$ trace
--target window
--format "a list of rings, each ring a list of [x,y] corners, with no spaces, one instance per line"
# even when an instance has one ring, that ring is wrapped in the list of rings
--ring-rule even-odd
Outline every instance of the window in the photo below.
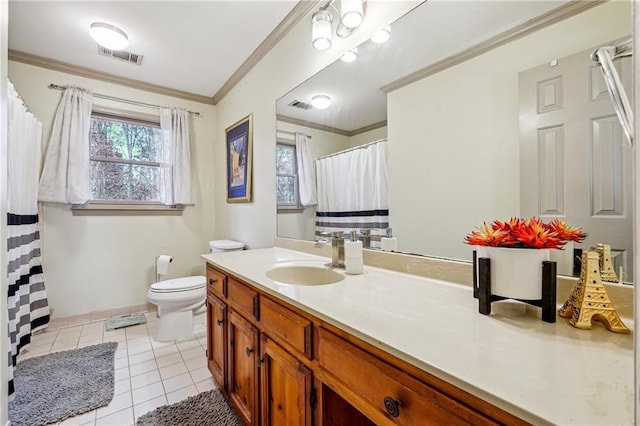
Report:
[[[91,196],[93,201],[108,202],[160,203],[163,175],[170,165],[163,163],[163,140],[159,122],[148,121],[94,111],[91,118],[90,139],[90,168]]]
[[[296,149],[295,145],[283,143],[276,143],[276,165],[277,209],[301,209],[299,202],[298,180],[296,158]]]

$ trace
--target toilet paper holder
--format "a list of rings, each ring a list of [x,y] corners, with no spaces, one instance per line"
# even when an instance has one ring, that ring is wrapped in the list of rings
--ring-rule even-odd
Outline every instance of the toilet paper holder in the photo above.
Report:
[[[166,255],[160,255],[155,257],[155,262],[154,262],[156,282],[160,282],[160,275],[166,275],[168,271],[168,265],[173,262],[173,257]]]

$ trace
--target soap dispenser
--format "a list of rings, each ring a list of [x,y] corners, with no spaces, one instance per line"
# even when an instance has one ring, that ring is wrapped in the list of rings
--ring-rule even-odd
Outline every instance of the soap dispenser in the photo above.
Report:
[[[381,240],[381,249],[384,251],[397,251],[397,238],[393,237],[392,236],[392,228],[387,228],[386,233],[387,231],[387,233],[386,237],[382,237]]]
[[[354,275],[363,273],[363,248],[362,241],[357,240],[357,234],[355,230],[351,232],[351,236],[350,241],[345,241],[345,272],[348,274],[354,274]]]

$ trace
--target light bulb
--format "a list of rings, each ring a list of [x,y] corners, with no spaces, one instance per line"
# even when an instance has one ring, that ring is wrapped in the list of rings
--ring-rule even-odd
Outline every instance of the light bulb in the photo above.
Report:
[[[342,61],[347,63],[355,61],[357,58],[357,47],[346,52],[341,58]]]
[[[390,27],[386,27],[378,31],[371,37],[371,41],[372,41],[379,44],[384,43],[389,40],[390,36]]]

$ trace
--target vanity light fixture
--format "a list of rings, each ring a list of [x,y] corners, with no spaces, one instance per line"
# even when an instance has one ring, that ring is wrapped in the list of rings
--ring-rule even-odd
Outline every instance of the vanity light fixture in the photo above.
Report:
[[[341,0],[341,12],[334,4],[336,0],[329,0],[312,15],[312,45],[318,50],[325,50],[331,47],[332,27],[334,20],[334,16],[329,9],[331,7],[339,18],[335,31],[336,35],[341,38],[347,38],[362,24],[366,11],[366,1],[360,0]]]
[[[363,22],[364,16],[364,12],[363,7],[362,0],[341,0],[341,23],[348,28],[357,28]]]
[[[371,37],[371,41],[375,43],[380,44],[384,43],[389,40],[391,31],[390,27],[386,27],[379,30]]]
[[[357,53],[358,49],[357,48],[353,48],[346,52],[341,58],[342,61],[347,63],[355,61],[357,58]]]
[[[89,32],[92,38],[100,45],[108,49],[115,50],[124,50],[129,44],[127,34],[119,28],[107,23],[99,22],[95,22],[91,24]]]
[[[330,12],[323,10],[319,10],[312,15],[312,42],[314,47],[318,50],[327,50],[331,45],[331,25],[333,21],[333,17]]]
[[[331,103],[331,99],[328,95],[322,94],[318,95],[316,95],[311,98],[311,103],[314,108],[321,110],[323,110],[329,107]]]

